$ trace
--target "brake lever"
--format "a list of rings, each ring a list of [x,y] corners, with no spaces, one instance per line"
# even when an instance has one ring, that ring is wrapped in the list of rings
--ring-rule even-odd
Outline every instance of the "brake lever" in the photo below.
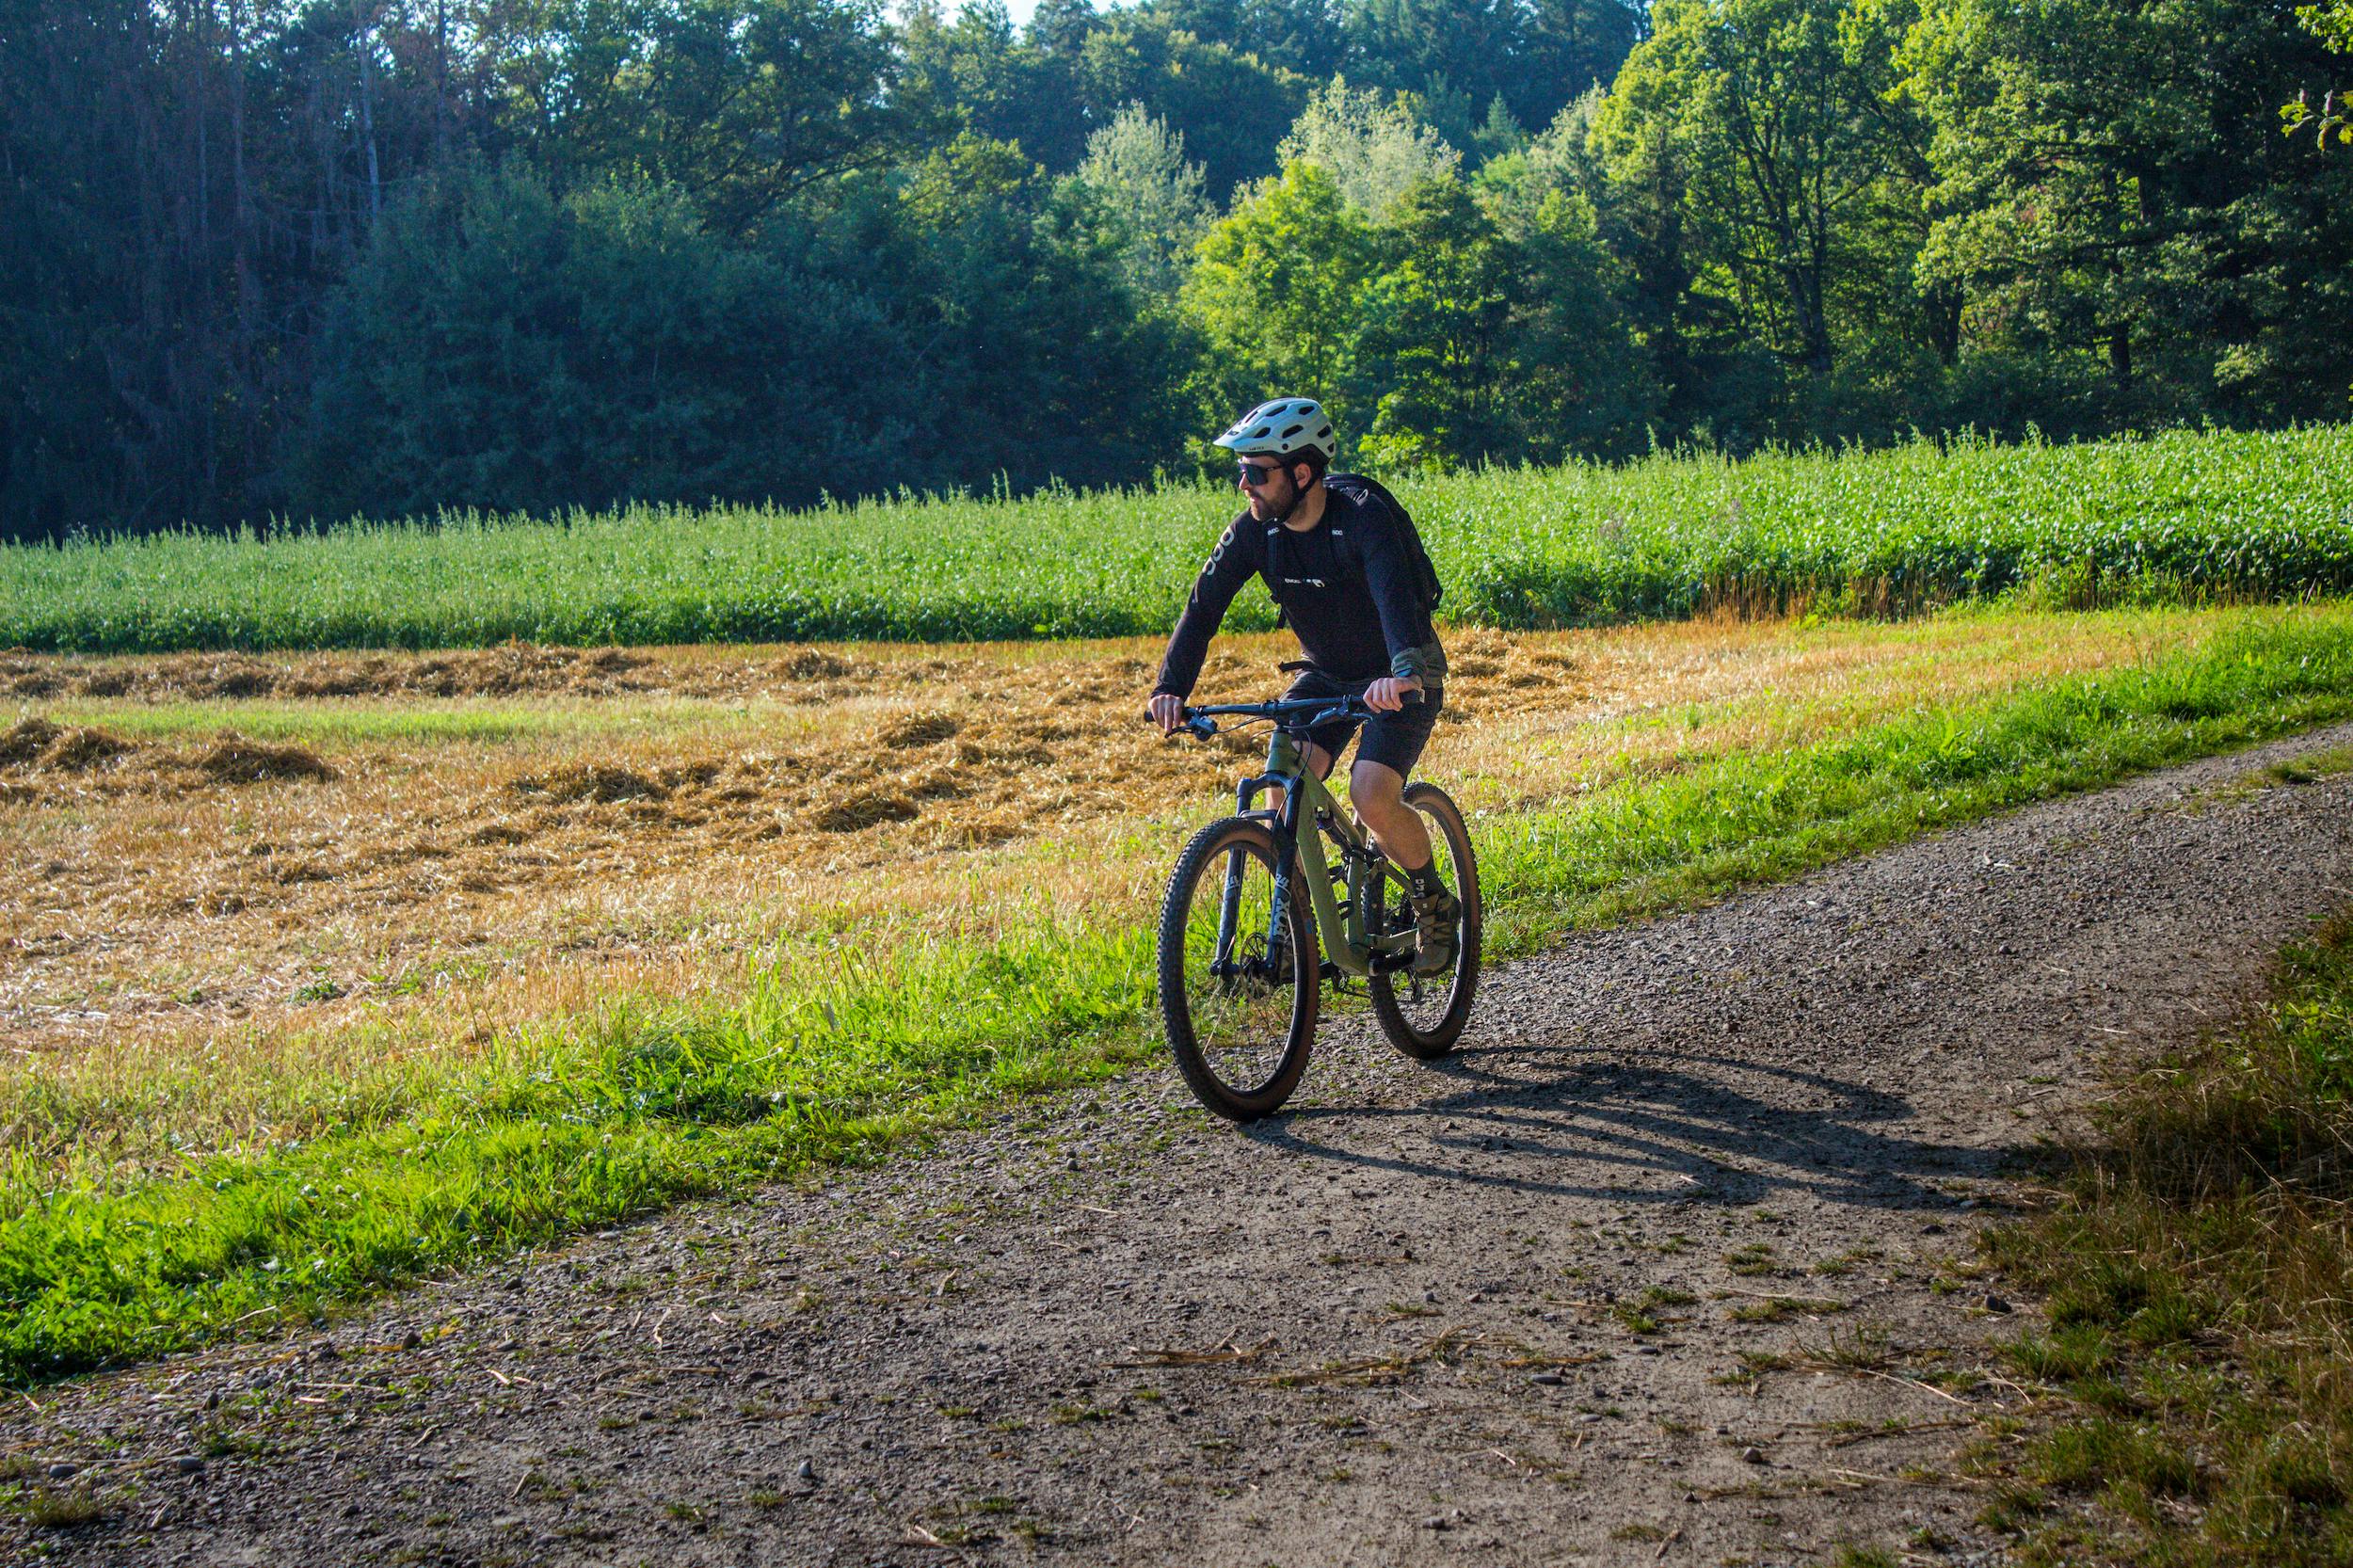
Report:
[[[1219,731],[1219,727],[1213,719],[1195,715],[1186,720],[1182,727],[1200,739],[1205,740],[1214,737]]]

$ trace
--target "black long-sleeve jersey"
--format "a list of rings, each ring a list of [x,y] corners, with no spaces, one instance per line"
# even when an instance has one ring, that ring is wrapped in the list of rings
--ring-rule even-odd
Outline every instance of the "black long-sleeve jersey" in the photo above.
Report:
[[[1314,526],[1302,532],[1257,520],[1246,508],[1231,523],[1209,557],[1171,637],[1154,691],[1189,697],[1209,644],[1233,599],[1252,575],[1263,576],[1284,609],[1305,654],[1317,670],[1339,681],[1367,683],[1391,674],[1436,686],[1445,672],[1443,652],[1417,590],[1414,570],[1385,507],[1327,488],[1323,512]]]

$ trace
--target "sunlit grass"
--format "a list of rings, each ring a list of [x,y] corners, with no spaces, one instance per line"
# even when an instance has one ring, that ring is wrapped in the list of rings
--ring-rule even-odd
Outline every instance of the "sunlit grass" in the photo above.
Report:
[[[741,986],[746,952],[895,949],[912,942],[989,940],[1033,926],[1044,908],[1126,925],[1147,921],[1176,844],[1223,800],[1257,743],[1215,748],[1158,741],[1134,719],[1141,694],[1102,672],[1142,664],[1143,644],[976,651],[943,677],[935,659],[901,677],[883,657],[872,680],[824,703],[758,716],[746,730],[705,728],[697,702],[648,695],[538,699],[563,714],[626,713],[627,724],[535,728],[501,743],[421,744],[332,737],[343,718],[466,711],[466,704],[330,699],[291,707],[312,724],[290,728],[341,771],[334,782],[260,790],[177,789],[94,797],[80,779],[13,817],[11,870],[27,891],[0,920],[0,1004],[28,1071],[138,1085],[189,1060],[208,1064],[151,1118],[93,1117],[72,1144],[86,1160],[170,1164],[188,1147],[296,1134],[332,1118],[306,1087],[288,1096],[273,1084],[407,1077],[409,1053],[456,1061],[496,1033],[582,1012],[612,993],[718,996]],[[1684,623],[1582,633],[1457,636],[1458,680],[1428,765],[1474,813],[1563,802],[1732,755],[1791,748],[1898,714],[2197,648],[2243,615],[2156,611],[2073,616],[1967,614],[1897,624]],[[954,740],[907,758],[878,738],[895,721],[940,708],[942,696],[1002,716],[1020,751],[973,764],[965,793],[851,835],[811,828],[806,811],[843,793],[934,768]],[[747,799],[541,806],[518,785],[593,763],[653,774],[750,753],[780,760]],[[1279,645],[1246,639],[1216,669],[1235,696],[1262,691]],[[80,714],[127,735],[152,705],[127,698]],[[0,1062],[0,1117],[13,1071]]]
[[[881,1151],[896,1140],[1023,1093],[1116,1073],[1150,1054],[1148,906],[1184,823],[1245,753],[1193,757],[1138,794],[1151,808],[1128,816],[1072,797],[1060,811],[1094,811],[1036,839],[965,852],[904,838],[750,911],[726,909],[686,866],[670,891],[639,902],[647,877],[589,872],[558,927],[595,946],[618,920],[635,922],[616,963],[545,963],[540,943],[497,930],[501,904],[466,907],[485,938],[445,968],[382,971],[382,988],[284,1014],[273,1027],[229,1024],[129,1046],[62,1038],[0,1083],[11,1163],[0,1193],[0,1359],[15,1376],[40,1376],[265,1323],[413,1274],[505,1250],[691,1193]],[[1492,952],[1528,952],[1568,931],[1688,904],[2007,806],[2353,713],[2353,616],[2335,610],[2109,620],[2110,651],[2019,686],[1938,660],[1886,678],[1927,641],[1968,642],[1968,626],[1888,634],[1900,657],[1860,664],[1886,691],[1872,703],[1790,676],[1797,712],[1760,726],[1756,673],[1772,650],[1853,653],[1860,634],[1816,645],[1812,630],[1727,632],[1734,655],[1700,656],[1701,628],[1633,647],[1663,666],[1687,657],[1707,696],[1608,712],[1594,720],[1594,748],[1550,791],[1491,789],[1474,822],[1490,897]],[[2068,623],[1982,617],[1977,630],[2024,650],[2066,644]],[[350,955],[369,965],[366,910],[346,910]],[[1499,702],[1483,723],[1541,723]],[[1082,726],[1064,744],[1112,752]],[[1504,674],[1529,655],[1497,645]]]

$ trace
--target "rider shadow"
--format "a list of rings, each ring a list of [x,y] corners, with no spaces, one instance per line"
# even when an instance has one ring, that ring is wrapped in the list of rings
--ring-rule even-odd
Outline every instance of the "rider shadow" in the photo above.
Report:
[[[1606,1061],[1588,1051],[1561,1071],[1561,1048],[1509,1043],[1428,1065],[1460,1086],[1434,1099],[1401,1108],[1302,1106],[1255,1126],[1248,1135],[1313,1159],[1535,1194],[1680,1206],[1744,1207],[1776,1194],[1802,1193],[1853,1208],[1945,1210],[1959,1202],[1936,1183],[1990,1178],[2023,1152],[2016,1146],[1967,1146],[1911,1137],[1892,1128],[1913,1113],[1904,1097],[1849,1080],[1765,1063],[1668,1048],[1615,1049]],[[1318,1135],[1327,1126],[1336,1136],[1371,1121],[1431,1127],[1429,1152],[1355,1145]],[[1509,1156],[1508,1168],[1481,1170],[1495,1156]],[[1767,1083],[1782,1092],[1783,1104],[1762,1096]]]

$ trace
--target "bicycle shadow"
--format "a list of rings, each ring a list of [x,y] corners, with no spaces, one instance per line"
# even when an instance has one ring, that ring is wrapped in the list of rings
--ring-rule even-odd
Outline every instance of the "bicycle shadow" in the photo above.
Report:
[[[1740,1207],[1789,1192],[1861,1208],[1946,1209],[1960,1202],[1936,1182],[1989,1178],[2025,1152],[2019,1144],[1964,1145],[1914,1137],[1886,1127],[1911,1119],[1914,1108],[1905,1097],[1853,1080],[1753,1060],[1664,1048],[1600,1049],[1506,1043],[1429,1064],[1431,1073],[1456,1080],[1452,1091],[1410,1106],[1301,1106],[1243,1129],[1244,1135],[1275,1148],[1343,1164],[1542,1195],[1681,1206]],[[1428,1126],[1428,1153],[1398,1149],[1396,1137],[1368,1140],[1351,1135],[1371,1125],[1409,1137],[1417,1123]]]

